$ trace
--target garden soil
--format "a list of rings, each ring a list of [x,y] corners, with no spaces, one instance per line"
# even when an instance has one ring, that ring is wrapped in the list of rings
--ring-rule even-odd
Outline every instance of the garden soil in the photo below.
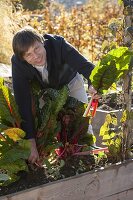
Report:
[[[19,174],[20,178],[15,182],[7,186],[4,186],[0,187],[0,196],[3,196],[21,191],[41,185],[52,182],[57,180],[74,176],[85,172],[90,171],[96,167],[95,165],[94,158],[94,157],[90,155],[86,155],[84,156],[76,156],[68,158],[65,162],[65,165],[59,170],[58,177],[54,178],[46,173],[45,169],[43,168],[36,167],[33,165],[31,166],[30,164],[29,168],[29,172],[27,172],[21,171]]]

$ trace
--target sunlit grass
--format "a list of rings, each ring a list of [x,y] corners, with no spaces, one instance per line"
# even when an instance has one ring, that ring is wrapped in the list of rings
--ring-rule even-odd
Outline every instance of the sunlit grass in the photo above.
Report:
[[[12,46],[11,48],[12,39],[13,35],[11,30],[12,18],[12,10],[11,5],[7,3],[3,0],[1,0],[0,3],[0,45],[1,43],[0,48],[0,63],[8,63],[8,64],[10,63],[10,59],[12,54]]]

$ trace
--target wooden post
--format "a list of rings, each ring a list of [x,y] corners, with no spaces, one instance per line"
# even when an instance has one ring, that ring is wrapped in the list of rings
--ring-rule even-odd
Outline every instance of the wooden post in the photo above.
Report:
[[[124,160],[133,156],[128,150],[132,145],[133,143],[133,119],[131,119],[132,93],[131,85],[132,83],[133,59],[132,57],[130,64],[129,69],[124,79],[123,85],[124,97],[125,106],[124,110],[126,110],[128,114],[127,117],[126,121],[123,128],[124,132],[125,139],[124,144],[123,160]],[[133,0],[123,0],[124,4],[124,45],[128,47],[129,49],[133,49]]]

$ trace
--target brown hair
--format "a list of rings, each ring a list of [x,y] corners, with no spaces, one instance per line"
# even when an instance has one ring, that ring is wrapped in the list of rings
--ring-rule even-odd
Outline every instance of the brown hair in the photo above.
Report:
[[[41,42],[42,44],[44,41],[44,40],[43,36],[42,36],[35,31],[32,27],[26,27],[24,28],[19,31],[14,35],[12,45],[15,56],[16,54],[22,61],[23,59],[24,54],[28,51],[29,47],[30,47],[37,41]]]

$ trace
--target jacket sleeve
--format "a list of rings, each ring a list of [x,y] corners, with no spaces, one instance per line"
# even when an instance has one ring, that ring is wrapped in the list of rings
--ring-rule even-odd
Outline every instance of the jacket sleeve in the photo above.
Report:
[[[90,79],[89,78],[90,75],[92,70],[93,70],[94,66],[94,64],[89,61],[78,51],[69,43],[66,40],[62,39],[62,54],[63,60],[64,60],[78,72],[84,76],[88,81],[88,85],[92,84],[91,83]]]
[[[17,103],[20,114],[23,121],[22,122],[21,127],[26,133],[26,139],[30,139],[35,137],[34,130],[34,126],[32,114],[32,106],[31,99],[30,86],[29,81],[24,74],[23,70],[21,70],[23,66],[21,68],[22,63],[18,64],[16,64],[15,60],[14,62],[14,58],[12,58],[12,70],[13,86],[14,94],[16,102]]]

